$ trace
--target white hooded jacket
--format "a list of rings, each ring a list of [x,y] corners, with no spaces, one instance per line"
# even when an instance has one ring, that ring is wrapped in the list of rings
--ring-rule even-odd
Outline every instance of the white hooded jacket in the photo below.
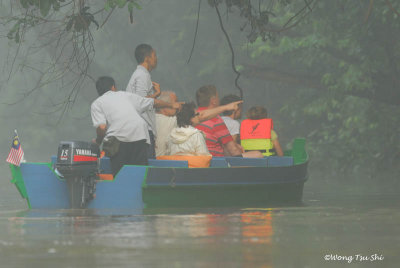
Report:
[[[210,155],[205,142],[205,138],[203,133],[199,130],[191,126],[186,127],[182,127],[174,128],[171,133],[168,139],[167,148],[167,153],[170,155]]]

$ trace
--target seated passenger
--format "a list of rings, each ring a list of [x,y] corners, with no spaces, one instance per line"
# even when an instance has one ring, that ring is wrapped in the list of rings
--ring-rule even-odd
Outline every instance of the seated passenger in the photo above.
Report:
[[[233,139],[236,143],[240,144],[240,123],[237,119],[241,119],[242,108],[240,104],[238,109],[234,111],[227,111],[223,112],[221,117],[223,120],[231,135]],[[223,97],[220,102],[221,105],[225,105],[233,102],[241,100],[240,97],[232,94]]]
[[[201,131],[193,127],[193,126],[198,124],[200,121],[199,117],[199,113],[196,112],[195,103],[191,102],[183,105],[181,111],[177,113],[176,117],[178,127],[172,130],[167,145],[167,150],[168,154],[173,155],[210,155],[205,142],[204,135]]]
[[[234,141],[220,115],[213,118],[197,125],[196,128],[204,132],[206,136],[206,144],[209,151],[213,156],[220,157],[226,156],[255,158],[264,156],[258,151],[245,152],[241,146]],[[218,92],[215,86],[211,85],[200,87],[196,92],[196,99],[198,106],[198,110],[200,113],[212,109],[220,107]]]
[[[241,124],[240,132],[241,144],[245,151],[260,151],[264,156],[268,156],[275,155],[275,152],[279,156],[283,156],[283,152],[279,143],[277,134],[273,129],[273,124],[272,119],[268,118],[267,114],[267,110],[263,107],[259,106],[254,106],[249,109],[246,114],[248,119],[243,120]]]
[[[155,142],[155,148],[156,156],[166,155],[166,149],[168,138],[172,130],[177,127],[176,118],[175,113],[176,115],[176,110],[168,107],[161,108],[156,108],[156,130],[157,134]],[[171,91],[162,91],[158,99],[170,103],[177,102],[177,97],[175,93]]]
[[[166,107],[156,109],[156,128],[158,134],[156,138],[156,157],[169,154],[166,150],[168,138],[172,130],[177,127],[176,116],[176,110]],[[235,111],[239,109],[242,102],[239,98],[238,100],[232,101],[224,105],[219,106],[215,108],[206,110],[200,112],[198,118],[200,122],[208,120],[215,117],[221,113],[228,111]],[[160,95],[158,99],[170,103],[177,102],[177,97],[175,93],[171,91],[163,91]]]

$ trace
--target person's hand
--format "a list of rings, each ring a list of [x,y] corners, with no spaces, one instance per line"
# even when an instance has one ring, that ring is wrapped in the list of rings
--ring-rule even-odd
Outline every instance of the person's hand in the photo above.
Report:
[[[177,110],[180,111],[182,106],[185,102],[175,102],[173,103],[172,104],[172,108]]]
[[[98,145],[96,139],[97,138],[94,138],[90,141],[93,143]]]
[[[241,145],[239,144],[237,144],[237,146],[239,149],[240,151],[241,149],[241,153],[245,153],[245,151]]]
[[[241,100],[239,101],[234,102],[227,104],[226,103],[226,107],[227,111],[235,110],[239,109],[239,105],[243,103],[243,100]]]
[[[161,93],[161,91],[160,84],[156,83],[157,82],[152,82],[156,97],[157,95],[158,97]]]

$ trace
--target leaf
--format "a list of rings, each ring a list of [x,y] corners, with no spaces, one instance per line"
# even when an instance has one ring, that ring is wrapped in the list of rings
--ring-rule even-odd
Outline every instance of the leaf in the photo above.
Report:
[[[142,9],[142,5],[141,7],[137,2],[133,1],[131,1],[132,4],[136,9],[141,10]]]
[[[53,9],[56,11],[59,11],[60,9],[60,4],[57,0],[55,1],[54,1],[52,5],[53,5]]]
[[[20,35],[18,30],[15,35],[15,41],[16,43],[20,43]]]
[[[126,2],[126,0],[118,0],[117,3],[117,4],[119,8],[123,8],[125,6]]]
[[[244,70],[244,66],[242,65],[236,65],[236,70],[240,72],[240,71]]]
[[[29,5],[28,0],[20,0],[20,3],[23,8],[28,8]]]
[[[10,40],[15,38],[15,33],[18,32],[19,32],[20,24],[20,22],[16,22],[18,23],[15,23],[13,27],[7,34],[7,38],[10,39]]]
[[[109,1],[107,1],[104,6],[104,10],[107,11],[111,10],[111,5],[110,7]]]
[[[97,27],[97,30],[99,28],[99,24],[98,23],[94,18],[94,16],[90,14],[90,16],[88,16],[89,20],[93,22]]]
[[[40,8],[40,12],[43,17],[46,17],[48,15],[51,5],[51,4],[50,0],[40,0],[39,3]]]
[[[13,40],[13,36],[11,32],[8,32],[7,34],[7,38],[11,40],[12,38]]]
[[[134,6],[133,2],[129,2],[128,5],[128,9],[129,13],[132,13],[133,12],[133,8]]]
[[[66,31],[70,31],[72,27],[74,22],[74,18],[72,16],[71,18],[68,22],[66,27]]]

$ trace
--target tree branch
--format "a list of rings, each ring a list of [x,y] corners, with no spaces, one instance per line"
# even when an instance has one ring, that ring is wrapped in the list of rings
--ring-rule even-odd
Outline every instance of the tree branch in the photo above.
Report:
[[[386,5],[388,5],[391,10],[400,17],[400,13],[395,9],[393,7],[389,0],[387,0],[385,1]]]
[[[194,51],[195,44],[198,30],[199,20],[200,10],[201,4],[201,0],[199,0],[198,10],[197,15],[197,20],[196,24],[195,33],[194,37],[193,44],[187,63],[189,63],[191,59],[193,51]]]
[[[229,47],[231,51],[232,57],[231,56],[232,61],[231,62],[233,71],[236,73],[235,85],[239,90],[240,94],[240,98],[243,99],[243,92],[242,88],[238,85],[238,80],[240,76],[240,72],[236,69],[235,62],[235,57],[233,48],[229,37],[223,25],[221,16],[217,5],[216,0],[214,0],[214,3],[215,7],[218,17],[221,29],[223,32],[225,36],[228,43]]]

